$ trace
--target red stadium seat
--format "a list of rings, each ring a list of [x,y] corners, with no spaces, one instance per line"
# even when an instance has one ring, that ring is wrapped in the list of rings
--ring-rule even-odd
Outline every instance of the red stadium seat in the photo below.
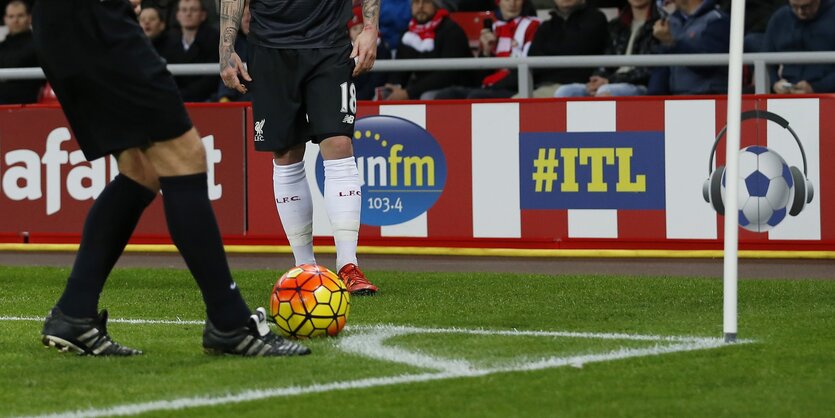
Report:
[[[39,93],[38,103],[58,103],[58,100],[50,84],[46,82]]]
[[[478,12],[454,12],[450,13],[450,18],[461,26],[464,30],[469,40],[471,49],[476,50],[479,48],[479,40],[481,31],[484,27],[484,21],[487,19],[496,20],[494,13],[490,11],[480,11]]]

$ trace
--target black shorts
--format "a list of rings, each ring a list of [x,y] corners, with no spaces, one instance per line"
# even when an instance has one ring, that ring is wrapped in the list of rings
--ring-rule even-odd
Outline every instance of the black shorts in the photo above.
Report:
[[[33,15],[34,38],[42,66],[86,158],[90,160],[129,148],[149,146],[151,142],[173,139],[182,135],[192,127],[176,85],[166,67],[164,61],[157,53],[137,23],[135,14],[127,0],[40,0],[35,3]]]
[[[255,125],[255,149],[259,151],[283,151],[309,140],[315,143],[332,136],[352,136],[357,103],[355,86],[352,81],[354,61],[349,58],[352,46],[316,49],[277,49],[250,44],[248,70],[253,80],[250,85]]]

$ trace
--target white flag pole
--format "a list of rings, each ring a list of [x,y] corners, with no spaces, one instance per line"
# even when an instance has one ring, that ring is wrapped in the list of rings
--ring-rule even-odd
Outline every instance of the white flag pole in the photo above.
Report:
[[[737,337],[738,263],[738,186],[738,159],[740,144],[742,69],[743,37],[745,6],[745,1],[732,1],[731,10],[731,25],[728,76],[726,152],[725,188],[726,192],[724,204],[725,208],[724,227],[724,317],[723,326],[725,343],[735,342]]]

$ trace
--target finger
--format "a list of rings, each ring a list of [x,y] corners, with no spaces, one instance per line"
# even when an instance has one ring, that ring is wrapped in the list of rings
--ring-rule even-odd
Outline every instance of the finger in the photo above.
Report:
[[[367,55],[364,49],[359,49],[357,57],[355,59],[355,66],[353,72],[354,76],[358,75],[364,72],[366,63]]]
[[[247,70],[245,65],[239,60],[237,64],[237,70],[246,81],[252,81],[252,79]]]
[[[234,87],[234,83],[231,77],[229,77],[228,73],[225,72],[220,75],[225,86],[229,88],[233,88]]]
[[[246,87],[242,84],[240,82],[237,76],[238,75],[236,75],[233,80],[232,86],[230,88],[234,89],[235,90],[242,94],[247,92],[245,91],[247,91]]]
[[[241,84],[238,79],[237,74],[233,74],[229,72],[224,72],[222,78],[225,86],[231,89],[241,92],[245,92],[245,88]],[[240,91],[243,87],[244,91]]]
[[[366,58],[364,71],[365,69],[366,72],[371,70],[373,68],[376,58],[374,55],[371,55],[367,57]]]
[[[359,52],[359,48],[358,47],[359,43],[358,41],[354,43],[351,54],[350,54],[349,58],[353,59],[353,58],[357,57]]]
[[[376,57],[376,46],[377,45],[373,44],[364,50],[364,54],[363,67],[365,71],[369,70],[373,67]]]

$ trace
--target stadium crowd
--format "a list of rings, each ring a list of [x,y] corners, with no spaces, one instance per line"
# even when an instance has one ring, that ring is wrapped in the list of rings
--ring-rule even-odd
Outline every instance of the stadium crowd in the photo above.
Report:
[[[729,50],[730,24],[730,0],[382,0],[377,59],[423,59],[432,58],[721,53]],[[727,68],[678,66],[646,68],[626,66],[618,68],[565,68],[539,69],[534,72],[534,97],[551,97],[722,94],[727,88]],[[745,52],[835,51],[835,0],[746,0]],[[219,35],[216,0],[143,0],[136,19],[161,57],[169,63],[217,63]],[[515,68],[486,71],[421,71],[365,74],[356,80],[358,100],[378,100],[510,98],[516,96],[517,75]],[[38,67],[32,39],[30,9],[35,0],[0,0],[4,13],[0,36],[0,68]],[[835,93],[835,63],[811,65],[790,64],[770,66],[769,76],[774,94]],[[198,102],[246,101],[249,97],[224,87],[218,76],[177,76],[178,87],[185,101]],[[0,104],[24,104],[44,100],[50,89],[40,80],[0,81]],[[249,13],[243,20],[235,49],[246,62]],[[354,14],[345,28],[354,38],[363,24],[359,0],[355,0]],[[746,84],[752,93],[750,68]]]

